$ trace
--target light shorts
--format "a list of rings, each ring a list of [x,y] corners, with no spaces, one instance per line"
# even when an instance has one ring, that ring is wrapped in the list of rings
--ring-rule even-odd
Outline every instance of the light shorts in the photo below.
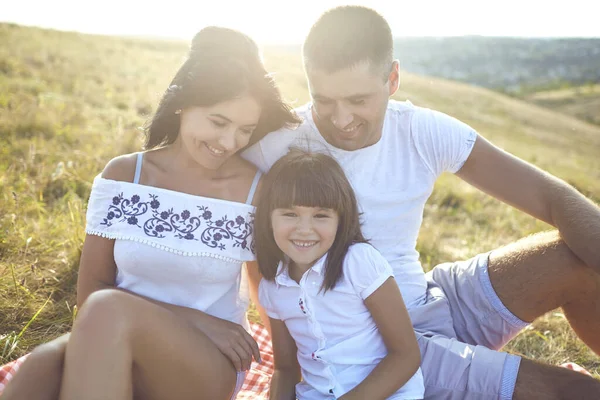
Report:
[[[231,400],[235,400],[237,396],[241,389],[246,377],[247,373],[247,371],[238,371],[237,374],[236,381],[236,385],[234,391],[232,395]]]
[[[428,285],[427,293],[421,304],[411,307],[409,313],[417,335],[422,357],[421,365],[425,384],[425,398],[439,400],[512,399],[521,358],[498,350],[524,328],[528,324],[515,316],[504,306],[492,287],[488,273],[489,252],[465,261],[441,264],[426,274]]]

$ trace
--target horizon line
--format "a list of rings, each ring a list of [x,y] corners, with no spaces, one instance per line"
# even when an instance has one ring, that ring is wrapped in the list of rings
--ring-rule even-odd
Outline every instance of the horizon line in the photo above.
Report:
[[[490,35],[486,34],[464,33],[466,34],[428,35],[394,35],[392,39],[437,39],[460,38],[490,38],[511,39],[542,40],[578,40],[600,40],[600,36],[556,35],[539,36],[515,35]],[[139,39],[151,39],[169,41],[176,41],[185,43],[192,39],[176,35],[163,35],[139,33],[140,34],[124,33],[114,33],[91,31],[85,31],[47,26],[19,23],[0,19],[0,24],[8,24],[25,27],[68,33],[73,33],[98,36]],[[301,46],[302,41],[284,41],[280,42],[268,41],[260,41],[255,39],[259,44],[270,46]]]

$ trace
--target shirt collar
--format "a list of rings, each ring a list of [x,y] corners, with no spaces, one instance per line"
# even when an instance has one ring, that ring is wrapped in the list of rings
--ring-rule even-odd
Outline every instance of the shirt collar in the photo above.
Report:
[[[326,254],[316,261],[314,265],[312,266],[311,270],[321,275],[324,275],[325,271],[325,267],[324,269],[326,259],[327,257],[327,252]]]
[[[280,285],[289,286],[298,286],[298,284],[291,278],[289,274],[289,270],[287,267],[288,261],[286,260],[284,261],[280,261],[278,265],[277,272],[275,279],[275,282]],[[316,261],[314,265],[307,272],[312,271],[324,277],[325,269],[324,267],[327,256],[327,253]]]

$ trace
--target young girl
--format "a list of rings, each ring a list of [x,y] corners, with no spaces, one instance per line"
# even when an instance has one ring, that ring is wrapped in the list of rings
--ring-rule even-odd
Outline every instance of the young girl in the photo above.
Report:
[[[262,195],[257,208],[255,222],[257,258],[263,278],[259,288],[259,300],[270,318],[276,370],[271,383],[271,399],[416,399],[424,396],[423,379],[419,368],[420,353],[409,317],[391,268],[383,257],[362,236],[356,199],[349,183],[337,162],[327,155],[308,153],[294,150],[275,163],[265,178]]]
[[[148,129],[144,152],[120,156],[112,160],[94,181],[88,207],[86,233],[79,270],[77,293],[80,310],[71,333],[40,347],[30,355],[9,385],[2,399],[147,399],[187,399],[228,400],[234,398],[253,359],[260,360],[259,350],[251,335],[245,330],[247,300],[241,292],[243,263],[247,262],[250,275],[255,276],[253,229],[253,198],[260,176],[255,167],[239,157],[239,151],[269,132],[297,121],[264,68],[256,44],[247,36],[229,29],[208,26],[193,39],[189,57],[178,71],[164,95]]]

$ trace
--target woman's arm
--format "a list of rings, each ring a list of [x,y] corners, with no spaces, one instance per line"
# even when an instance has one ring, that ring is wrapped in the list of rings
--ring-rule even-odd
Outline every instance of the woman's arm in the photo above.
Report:
[[[397,284],[394,278],[390,277],[375,291],[365,299],[365,304],[369,310],[383,338],[388,353],[368,376],[358,385],[340,398],[340,400],[385,399],[389,397],[405,384],[417,371],[421,361],[420,352],[410,319]]]
[[[79,270],[77,285],[77,302],[78,308],[81,308],[87,298],[92,292],[103,289],[111,288],[115,288],[115,283],[117,267],[114,258],[114,244],[115,240],[87,234],[85,238],[80,259]],[[133,180],[137,158],[137,154],[129,154],[116,157],[109,161],[103,170],[101,176],[106,179],[129,182]]]
[[[258,312],[260,317],[263,324],[270,334],[271,334],[270,320],[266,312],[260,303],[258,297],[258,289],[262,276],[259,270],[257,262],[254,261],[250,262],[246,262],[246,266],[248,274],[250,297]]]
[[[85,238],[80,260],[77,287],[77,305],[80,309],[87,298],[92,292],[103,289],[115,287],[116,269],[116,265],[114,259],[114,240],[88,234]]]
[[[271,318],[270,322],[272,338],[274,358],[274,373],[271,380],[270,395],[269,400],[296,400],[295,385],[300,382],[301,378],[300,368],[297,359],[297,348],[295,342],[283,321]]]

